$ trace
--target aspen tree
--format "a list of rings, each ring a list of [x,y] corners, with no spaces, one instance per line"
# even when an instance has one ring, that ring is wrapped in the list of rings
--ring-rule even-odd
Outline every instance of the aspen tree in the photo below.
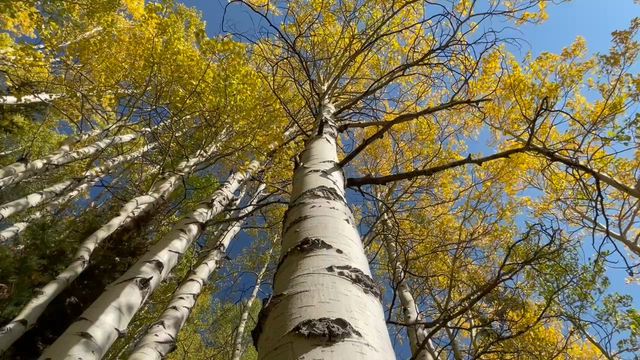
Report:
[[[432,360],[436,358],[431,340],[424,338],[426,331],[419,323],[420,319],[419,310],[413,295],[407,282],[406,274],[403,268],[398,247],[391,235],[392,231],[392,226],[387,213],[390,209],[380,206],[380,231],[382,239],[388,258],[393,286],[396,292],[401,305],[402,322],[406,324],[407,336],[409,340],[413,359],[418,360]],[[375,196],[380,199],[387,199],[379,191]]]
[[[50,346],[42,354],[41,359],[100,359],[125,329],[132,318],[148,297],[167,276],[181,257],[198,237],[211,219],[222,211],[233,197],[234,193],[260,165],[256,160],[248,165],[247,169],[233,173],[221,187],[214,194],[210,200],[200,205],[190,214],[181,220],[124,274],[109,286],[103,294],[90,306],[85,310],[79,320],[75,322]]]
[[[111,234],[137,217],[153,209],[180,185],[180,179],[193,171],[196,167],[209,159],[217,150],[217,144],[212,144],[207,149],[199,151],[197,155],[180,163],[175,171],[163,174],[162,180],[153,185],[151,189],[145,194],[134,198],[127,202],[120,210],[119,214],[104,225],[84,240],[75,254],[73,262],[66,267],[57,277],[42,288],[37,296],[31,299],[18,316],[0,330],[0,351],[4,351],[35,323],[50,302],[67,287],[88,267],[92,252]]]
[[[32,208],[58,197],[64,198],[64,202],[69,200],[98,181],[103,176],[122,163],[136,158],[154,148],[157,144],[149,144],[136,151],[107,160],[102,164],[84,172],[80,177],[70,180],[66,180],[16,200],[0,205],[0,220],[8,218],[10,216],[30,208]]]
[[[199,263],[187,278],[174,293],[170,303],[157,321],[153,324],[142,338],[135,348],[129,359],[141,360],[162,359],[175,349],[180,330],[186,322],[211,274],[222,266],[221,262],[230,244],[240,231],[247,215],[252,212],[261,196],[265,187],[264,185],[260,185],[253,196],[243,209],[236,211],[231,217],[241,219],[234,222],[222,233],[222,237],[207,244],[203,252]],[[238,326],[238,332],[242,331]]]
[[[63,165],[86,158],[97,152],[114,145],[128,143],[137,139],[142,135],[150,132],[151,128],[145,128],[135,133],[110,137],[85,147],[69,152],[61,152],[39,159],[25,163],[19,162],[10,165],[0,170],[0,188],[6,187],[28,177],[43,173],[52,168]]]
[[[261,311],[259,322],[254,330],[254,339],[261,359],[295,359],[305,355],[313,358],[340,359],[347,357],[385,359],[393,359],[394,355],[385,324],[381,300],[381,291],[373,280],[358,231],[354,226],[354,219],[346,202],[342,170],[337,168],[336,125],[333,117],[334,107],[326,97],[319,109],[317,121],[318,134],[309,140],[299,158],[299,166],[294,170],[293,189],[289,206],[283,225],[283,237],[280,261],[274,279],[273,296]]]
[[[266,259],[263,266],[261,268],[256,274],[256,280],[251,293],[244,306],[244,309],[241,315],[239,323],[236,329],[234,340],[233,351],[231,355],[231,360],[240,360],[246,349],[246,344],[244,344],[244,337],[251,310],[253,305],[258,298],[258,294],[269,265],[269,261],[271,258],[273,250],[273,246],[267,250]]]

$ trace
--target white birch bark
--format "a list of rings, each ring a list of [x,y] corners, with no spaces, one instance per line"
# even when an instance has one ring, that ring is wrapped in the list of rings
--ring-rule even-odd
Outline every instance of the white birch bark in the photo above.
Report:
[[[305,148],[300,155],[299,164],[294,172],[291,198],[283,226],[283,238],[280,262],[274,278],[273,296],[261,311],[258,323],[252,334],[261,360],[315,359],[370,359],[383,360],[395,358],[385,321],[381,298],[381,290],[373,281],[361,239],[345,197],[344,176],[337,164],[336,127],[333,117],[334,106],[323,100],[318,118],[319,130],[317,135],[307,140]]]
[[[61,182],[37,192],[29,194],[23,197],[13,201],[0,205],[0,220],[2,220],[28,209],[35,207],[54,198],[63,194],[68,190],[72,189],[77,182],[76,180],[67,180],[62,182]]]
[[[592,226],[599,232],[605,236],[608,235],[615,240],[619,241],[624,245],[632,252],[636,255],[640,257],[640,244],[638,244],[638,238],[634,241],[630,240],[627,236],[607,228],[607,226],[597,221],[590,216],[583,212],[577,209],[568,209],[568,211],[574,213]]]
[[[32,95],[27,95],[19,97],[14,96],[10,95],[0,96],[0,105],[21,105],[39,103],[48,102],[52,101],[61,97],[61,94],[39,93]]]
[[[41,359],[81,359],[86,360],[102,358],[113,343],[126,329],[129,322],[148,297],[167,276],[192,243],[201,233],[211,219],[222,211],[232,198],[233,194],[260,164],[253,160],[247,170],[234,173],[221,188],[216,191],[210,201],[202,204],[191,214],[180,221],[134,265],[116,281],[109,285],[103,294],[42,354]]]
[[[445,327],[445,330],[451,344],[451,352],[453,355],[454,360],[463,360],[464,358],[461,351],[460,347],[456,338],[456,336],[451,329],[452,322],[449,322],[447,327]]]
[[[234,346],[232,354],[232,360],[240,360],[245,350],[244,338],[246,325],[253,305],[256,300],[264,277],[267,271],[273,249],[272,245],[268,251],[265,262],[260,270],[257,274],[257,277],[252,292],[245,305],[244,311],[242,313],[236,332],[234,342]]]
[[[210,231],[211,236],[207,237],[205,245],[214,242],[209,239],[215,239],[217,243],[220,238],[225,234],[229,225],[225,221],[229,219],[233,214],[228,211],[225,215],[225,219],[226,220],[215,226],[215,230]],[[119,349],[117,353],[109,357],[112,358],[121,359],[127,356],[124,354],[129,354],[132,350],[139,343],[141,338],[146,335],[146,329],[145,332],[139,332],[132,341]],[[243,186],[237,196],[227,205],[227,209],[236,208],[240,200],[244,198],[246,186]],[[201,250],[201,254],[206,252],[206,247]]]
[[[430,340],[426,340],[424,336],[427,331],[423,327],[418,324],[420,317],[417,305],[406,280],[406,275],[400,259],[397,247],[388,232],[392,228],[385,211],[381,213],[382,240],[390,262],[392,278],[402,309],[403,322],[407,325],[406,329],[409,340],[413,360],[433,360],[433,346]]]
[[[103,26],[98,26],[89,31],[82,34],[73,39],[59,45],[59,48],[64,48],[69,46],[70,45],[85,39],[91,38],[92,37],[103,30]]]
[[[221,266],[220,262],[224,257],[231,242],[240,231],[244,222],[244,217],[253,210],[265,187],[261,185],[247,206],[232,216],[243,218],[236,221],[223,233],[222,238],[216,240],[215,244],[209,244],[200,263],[174,293],[170,302],[159,318],[147,331],[135,348],[129,358],[131,360],[161,360],[175,349],[178,335],[196,304],[198,298],[213,272]]]
[[[70,147],[85,140],[98,135],[102,133],[110,130],[110,128],[102,129],[98,128],[87,132],[77,134],[70,136],[64,140],[62,145],[58,151],[59,153],[66,152],[70,151]]]
[[[26,229],[30,224],[35,219],[40,217],[40,213],[36,213],[36,218],[33,215],[24,221],[18,222],[0,231],[0,245],[6,243],[16,237]]]
[[[0,232],[0,244],[5,243],[15,238],[23,232],[34,221],[42,217],[44,213],[51,213],[60,206],[73,198],[83,191],[87,190],[97,182],[97,180],[86,183],[87,182],[81,184],[66,194],[56,198],[50,202],[44,207],[43,211],[39,211],[29,216],[23,221],[15,223]],[[2,336],[1,329],[0,331],[0,337]]]
[[[84,159],[112,145],[128,143],[136,139],[141,135],[150,132],[151,128],[145,128],[136,133],[115,136],[104,139],[93,144],[74,151],[66,152],[64,151],[53,154],[44,158],[25,163],[19,162],[7,166],[0,170],[0,188],[13,184],[27,177],[45,172],[51,168],[67,164],[74,161]]]
[[[7,150],[0,152],[0,156],[6,156],[21,150],[22,148],[23,147],[19,147],[9,150]]]
[[[42,288],[36,297],[32,298],[17,316],[8,324],[0,329],[0,353],[6,351],[8,347],[33,326],[48,304],[84,271],[88,265],[93,251],[110,235],[117,230],[142,214],[155,208],[159,202],[168,196],[181,184],[180,179],[189,173],[198,165],[206,161],[216,151],[217,147],[213,145],[207,149],[199,152],[193,157],[182,162],[175,171],[163,174],[163,180],[157,183],[145,194],[132,199],[123,206],[117,216],[113,218],[83,241],[75,255],[72,263],[55,278]]]
[[[136,152],[119,156],[113,159],[107,160],[104,164],[86,172],[83,178],[73,182],[72,186],[62,186],[60,182],[57,187],[65,189],[69,188],[70,190],[63,194],[59,194],[47,204],[43,212],[50,213],[63,204],[71,200],[83,192],[87,191],[97,183],[105,174],[110,169],[119,164],[135,158],[153,149],[157,144],[154,143],[146,146]],[[41,211],[31,215],[23,221],[15,223],[0,232],[0,244],[6,243],[21,234],[33,221],[39,219],[42,215]],[[22,199],[31,207],[36,206],[45,201],[44,196],[40,197],[40,202],[30,201],[29,197],[34,198],[34,193]],[[52,192],[52,188],[57,186],[53,186],[35,194]],[[0,205],[0,215],[2,212],[2,208],[12,203]],[[4,218],[9,216],[5,214]]]
[[[36,206],[40,205],[57,197],[63,197],[67,201],[76,196],[84,190],[90,187],[114,167],[122,163],[133,159],[154,148],[157,144],[153,143],[145,146],[138,150],[128,154],[121,155],[106,161],[102,164],[84,172],[80,177],[73,179],[60,182],[37,192],[25,196],[19,199],[0,205],[0,220],[6,219],[10,216]]]

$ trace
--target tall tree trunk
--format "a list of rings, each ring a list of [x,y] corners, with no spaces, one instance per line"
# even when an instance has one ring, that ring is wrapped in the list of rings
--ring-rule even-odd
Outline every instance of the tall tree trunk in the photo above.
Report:
[[[4,244],[16,237],[26,229],[32,221],[36,219],[41,217],[41,213],[37,213],[29,217],[24,221],[18,222],[0,231],[0,245]]]
[[[19,147],[13,149],[7,150],[0,152],[0,156],[7,156],[12,154],[18,151],[22,150],[22,147],[19,146]]]
[[[42,354],[41,359],[101,359],[113,343],[126,329],[131,319],[160,283],[169,274],[180,258],[206,227],[207,223],[215,216],[220,213],[233,197],[233,193],[241,186],[251,173],[258,168],[259,162],[253,161],[246,171],[236,172],[214,194],[211,201],[201,204],[197,209],[177,223],[170,232],[157,243],[120,278],[107,287],[104,293]]]
[[[105,129],[95,129],[91,131],[77,134],[68,137],[63,141],[62,145],[58,151],[59,152],[66,152],[70,151],[71,146],[81,142],[85,140],[98,135],[104,132],[106,133],[110,128]]]
[[[389,232],[392,227],[388,219],[386,212],[382,210],[381,218],[382,238],[389,260],[390,268],[389,272],[392,276],[392,281],[395,287],[402,309],[403,322],[407,325],[406,329],[410,344],[412,355],[412,359],[419,360],[433,360],[433,347],[430,340],[424,338],[425,329],[418,324],[420,318],[417,305],[406,280],[406,276],[399,254],[397,247]],[[425,340],[428,342],[424,345]]]
[[[264,277],[267,271],[273,249],[272,245],[268,251],[265,261],[257,276],[254,287],[250,296],[247,300],[245,307],[241,315],[240,321],[237,328],[234,341],[234,346],[232,354],[232,360],[240,360],[245,350],[244,338],[246,325],[253,305],[257,297]]]
[[[449,322],[445,328],[445,331],[450,342],[451,346],[451,352],[453,355],[454,360],[464,360],[462,353],[457,340],[456,338],[456,334],[451,330],[451,322]]]
[[[61,44],[60,44],[58,48],[63,48],[67,47],[72,44],[76,43],[82,40],[90,38],[97,34],[103,30],[103,26],[97,26],[89,31],[81,34],[75,38]]]
[[[42,103],[49,102],[61,97],[61,94],[38,93],[40,94],[27,95],[20,97],[12,96],[10,95],[0,96],[0,105],[22,105],[38,103]]]
[[[140,135],[150,132],[151,128],[145,128],[135,133],[110,137],[99,141],[91,145],[69,152],[62,151],[40,159],[24,163],[20,161],[0,169],[0,188],[6,187],[19,181],[29,176],[37,175],[46,171],[51,168],[67,164],[79,160],[84,159],[110,146],[127,143],[139,138]]]
[[[150,191],[127,202],[121,209],[118,215],[112,219],[84,240],[77,251],[71,264],[54,279],[44,286],[38,293],[9,324],[0,329],[0,353],[6,351],[8,347],[33,326],[48,304],[67,287],[87,268],[93,251],[110,235],[115,231],[146,212],[156,208],[159,202],[171,194],[181,183],[182,177],[188,174],[198,165],[206,161],[216,151],[217,146],[213,145],[204,151],[200,151],[193,157],[182,162],[175,171],[163,174],[164,179],[153,186]]]
[[[68,201],[90,185],[96,182],[114,167],[122,163],[136,158],[148,151],[154,148],[156,143],[147,145],[136,151],[127,154],[121,155],[106,161],[102,164],[84,172],[79,178],[63,181],[37,192],[28,195],[16,200],[0,205],[0,221],[10,216],[20,212],[37,206],[58,197],[64,196]],[[72,194],[71,198],[65,194]]]
[[[252,199],[247,206],[232,216],[242,218],[234,223],[223,233],[222,238],[216,239],[216,243],[208,244],[203,257],[199,264],[175,292],[170,302],[161,316],[147,331],[134,350],[129,359],[134,360],[161,360],[175,349],[178,335],[196,304],[198,298],[212,273],[220,267],[220,262],[224,257],[231,242],[240,231],[247,215],[253,210],[265,187],[261,185]]]
[[[274,277],[274,295],[262,310],[256,327],[252,333],[261,360],[310,359],[395,359],[385,321],[381,300],[382,291],[371,277],[368,261],[350,209],[346,203],[343,172],[337,165],[337,129],[333,118],[334,106],[323,100],[318,115],[318,134],[308,140],[299,158],[301,162],[294,171],[292,192],[288,210],[283,225],[283,240],[279,266]]]
[[[244,199],[247,187],[243,186],[237,195],[227,206],[227,211],[224,217],[220,224],[215,225],[215,229],[210,230],[211,235],[207,237],[205,245],[215,242],[222,237],[228,229],[229,224],[225,221],[234,216],[235,212],[229,212],[229,209],[233,209],[237,207],[241,199]],[[145,324],[136,324],[138,329],[131,329],[131,325],[130,323],[127,332],[134,331],[136,336],[114,353],[107,352],[109,359],[122,359],[126,357],[126,354],[130,354],[140,341],[147,333],[149,328],[152,324],[145,322]],[[206,252],[206,247],[199,252],[202,254]],[[193,273],[193,269],[186,275],[189,276]],[[176,285],[180,287],[181,282]]]

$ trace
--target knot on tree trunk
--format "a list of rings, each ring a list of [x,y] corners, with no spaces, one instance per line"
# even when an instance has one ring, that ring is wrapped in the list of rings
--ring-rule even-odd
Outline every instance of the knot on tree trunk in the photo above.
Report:
[[[307,338],[322,339],[329,345],[354,336],[362,336],[347,320],[340,318],[320,318],[318,319],[310,319],[302,321],[291,330],[291,333],[303,336]]]
[[[327,243],[321,239],[316,237],[306,237],[295,246],[290,249],[283,255],[281,259],[278,263],[277,270],[288,257],[294,254],[303,254],[323,249],[328,250],[334,249],[333,246]],[[335,249],[338,254],[342,254],[344,252],[339,249]]]
[[[365,293],[373,295],[380,299],[382,298],[382,293],[380,289],[372,278],[359,269],[349,265],[335,266],[331,265],[325,269],[329,272],[335,272],[339,276],[345,278],[349,280],[360,287]]]

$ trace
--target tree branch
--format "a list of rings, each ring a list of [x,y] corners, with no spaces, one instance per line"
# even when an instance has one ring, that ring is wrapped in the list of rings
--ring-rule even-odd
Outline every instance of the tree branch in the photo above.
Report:
[[[523,153],[527,151],[527,147],[521,147],[519,148],[511,149],[498,153],[484,157],[478,158],[474,158],[470,155],[464,159],[451,162],[446,164],[435,166],[430,168],[395,174],[385,176],[375,177],[368,176],[357,178],[347,178],[347,186],[352,187],[357,187],[365,185],[383,185],[392,182],[414,178],[420,176],[430,176],[443,171],[469,164],[473,164],[481,166],[483,163],[495,160],[508,158],[514,154]]]

